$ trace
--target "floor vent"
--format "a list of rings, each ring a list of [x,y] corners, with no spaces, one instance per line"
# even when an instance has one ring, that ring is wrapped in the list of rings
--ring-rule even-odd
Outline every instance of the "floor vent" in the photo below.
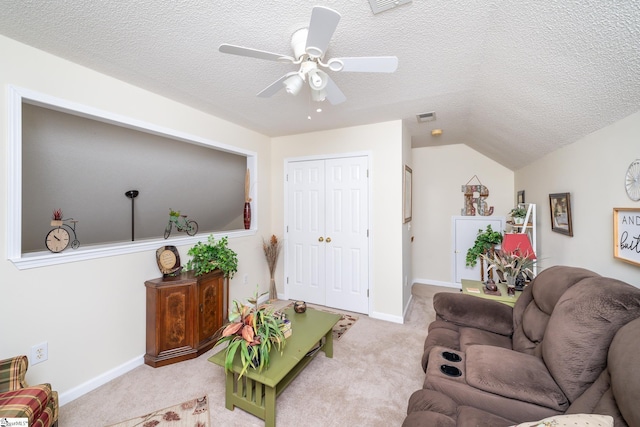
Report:
[[[369,0],[373,13],[377,14],[387,10],[398,6],[404,4],[411,2],[411,0]]]
[[[424,113],[416,114],[417,121],[420,123],[428,122],[437,120],[436,119],[436,113],[434,112],[428,112]]]

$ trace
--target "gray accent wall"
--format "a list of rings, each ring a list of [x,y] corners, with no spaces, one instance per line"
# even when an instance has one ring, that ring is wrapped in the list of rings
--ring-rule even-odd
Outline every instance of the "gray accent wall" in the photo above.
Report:
[[[53,209],[61,208],[65,217],[78,220],[76,231],[82,246],[131,241],[132,202],[125,194],[128,190],[138,190],[139,194],[134,203],[135,241],[162,237],[169,218],[169,209],[179,210],[199,224],[198,234],[243,229],[244,185],[247,157],[209,147],[156,135],[29,104],[23,104],[22,177],[22,253],[45,251],[45,236],[51,228],[50,222]],[[172,236],[179,234],[174,228]]]

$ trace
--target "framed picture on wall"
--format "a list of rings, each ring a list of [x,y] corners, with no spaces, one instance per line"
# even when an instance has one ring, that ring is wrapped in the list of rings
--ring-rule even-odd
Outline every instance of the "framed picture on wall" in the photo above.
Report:
[[[551,221],[551,227],[552,231],[570,236],[573,236],[570,197],[570,193],[556,193],[554,194],[549,194]]]
[[[523,205],[525,202],[525,191],[523,190],[517,192],[517,205]]]
[[[404,167],[403,200],[403,223],[411,222],[412,217],[412,170],[409,166],[405,165]]]
[[[614,244],[614,257],[621,260],[635,265],[640,266],[640,208],[613,208]]]

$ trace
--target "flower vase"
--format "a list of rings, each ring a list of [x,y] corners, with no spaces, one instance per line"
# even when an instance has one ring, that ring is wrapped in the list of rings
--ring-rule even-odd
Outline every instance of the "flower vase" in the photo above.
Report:
[[[244,228],[246,229],[250,229],[251,225],[251,209],[250,202],[245,202],[244,207]]]
[[[272,276],[270,279],[269,298],[271,300],[276,300],[277,298],[277,291],[276,287],[275,280]]]

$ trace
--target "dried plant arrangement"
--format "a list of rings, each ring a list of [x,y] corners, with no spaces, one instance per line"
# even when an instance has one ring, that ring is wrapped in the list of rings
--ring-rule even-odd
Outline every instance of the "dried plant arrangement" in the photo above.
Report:
[[[267,262],[270,274],[270,278],[269,297],[272,300],[277,299],[277,293],[274,276],[275,276],[275,270],[281,247],[281,243],[275,235],[272,235],[269,241],[265,241],[263,237],[263,248]]]
[[[247,168],[245,176],[245,185],[244,189],[245,197],[245,203],[248,203],[252,201],[251,197],[250,196],[250,170]]]

